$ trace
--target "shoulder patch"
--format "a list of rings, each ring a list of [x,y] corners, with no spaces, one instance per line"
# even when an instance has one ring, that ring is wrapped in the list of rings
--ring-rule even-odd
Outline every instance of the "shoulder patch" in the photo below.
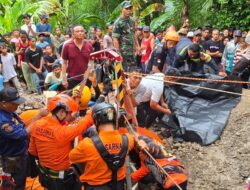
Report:
[[[7,133],[11,133],[13,131],[13,127],[8,123],[4,123],[1,127],[1,130],[5,131]]]

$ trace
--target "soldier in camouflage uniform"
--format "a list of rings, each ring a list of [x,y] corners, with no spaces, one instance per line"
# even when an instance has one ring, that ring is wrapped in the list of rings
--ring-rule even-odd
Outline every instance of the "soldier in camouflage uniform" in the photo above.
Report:
[[[132,6],[129,1],[125,1],[122,5],[122,15],[118,18],[114,24],[114,27],[112,35],[114,44],[114,46],[120,54],[121,53],[123,60],[122,65],[124,70],[127,71],[128,69],[131,65],[135,65],[135,52],[136,48],[138,45],[137,41],[135,37],[135,22],[130,16],[132,12]]]

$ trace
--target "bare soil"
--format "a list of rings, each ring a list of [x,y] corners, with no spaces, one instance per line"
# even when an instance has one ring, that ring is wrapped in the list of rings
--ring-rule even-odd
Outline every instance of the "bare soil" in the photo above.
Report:
[[[173,144],[173,152],[179,159],[184,166],[188,174],[189,179],[188,190],[247,190],[246,180],[250,175],[250,103],[250,90],[246,90],[242,93],[246,96],[243,96],[240,102],[232,111],[227,125],[220,139],[213,144],[208,146],[201,146],[195,143],[186,142]]]

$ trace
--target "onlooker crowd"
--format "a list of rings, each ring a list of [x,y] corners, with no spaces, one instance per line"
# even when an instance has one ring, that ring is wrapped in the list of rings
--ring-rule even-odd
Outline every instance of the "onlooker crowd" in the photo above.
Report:
[[[223,76],[232,75],[243,76],[244,80],[248,81],[250,72],[248,67],[249,47],[247,32],[231,28],[220,30],[209,25],[204,27],[198,27],[192,30],[189,26],[188,20],[178,31],[174,25],[170,25],[164,30],[158,29],[153,32],[149,26],[138,26],[132,17],[131,4],[125,3],[122,8],[121,15],[113,24],[107,24],[105,33],[100,27],[93,26],[88,33],[81,25],[69,25],[63,34],[61,28],[57,27],[53,30],[49,21],[49,16],[45,14],[40,16],[40,22],[35,25],[31,23],[31,16],[27,14],[23,15],[24,24],[21,26],[21,30],[15,28],[11,34],[2,35],[6,38],[0,44],[1,49],[0,70],[4,78],[5,85],[10,83],[17,88],[19,92],[23,92],[22,88],[26,86],[26,92],[31,93],[36,92],[41,94],[45,86],[43,81],[49,81],[46,77],[49,72],[53,73],[53,69],[54,65],[59,64],[61,69],[62,75],[60,75],[61,85],[60,89],[72,88],[82,80],[83,74],[86,70],[90,53],[102,50],[114,50],[121,54],[123,59],[122,63],[124,71],[128,71],[131,66],[136,66],[146,73],[158,71],[166,74],[169,69],[175,68],[181,71],[188,71],[202,73],[209,73]],[[100,63],[97,59],[96,63]]]

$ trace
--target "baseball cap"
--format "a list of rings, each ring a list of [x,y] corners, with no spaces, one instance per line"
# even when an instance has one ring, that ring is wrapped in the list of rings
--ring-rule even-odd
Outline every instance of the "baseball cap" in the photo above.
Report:
[[[122,8],[125,9],[133,6],[131,5],[130,1],[124,1],[122,4]]]
[[[150,32],[150,27],[148,26],[144,26],[143,29],[144,32]]]
[[[21,104],[25,102],[26,100],[25,98],[21,97],[20,96],[18,92],[15,88],[11,87],[7,87],[3,89],[0,92],[0,101],[3,102],[9,102],[17,104]]]
[[[194,32],[193,31],[189,31],[187,34],[187,37],[192,37],[190,38],[194,37]]]
[[[234,32],[234,36],[241,37],[242,37],[242,33],[241,30],[235,30]]]
[[[48,19],[49,17],[49,15],[45,14],[43,16],[42,14],[40,18],[42,19],[46,19],[44,18]]]
[[[196,36],[201,35],[201,31],[200,30],[196,30],[195,32],[194,30],[194,36]]]

